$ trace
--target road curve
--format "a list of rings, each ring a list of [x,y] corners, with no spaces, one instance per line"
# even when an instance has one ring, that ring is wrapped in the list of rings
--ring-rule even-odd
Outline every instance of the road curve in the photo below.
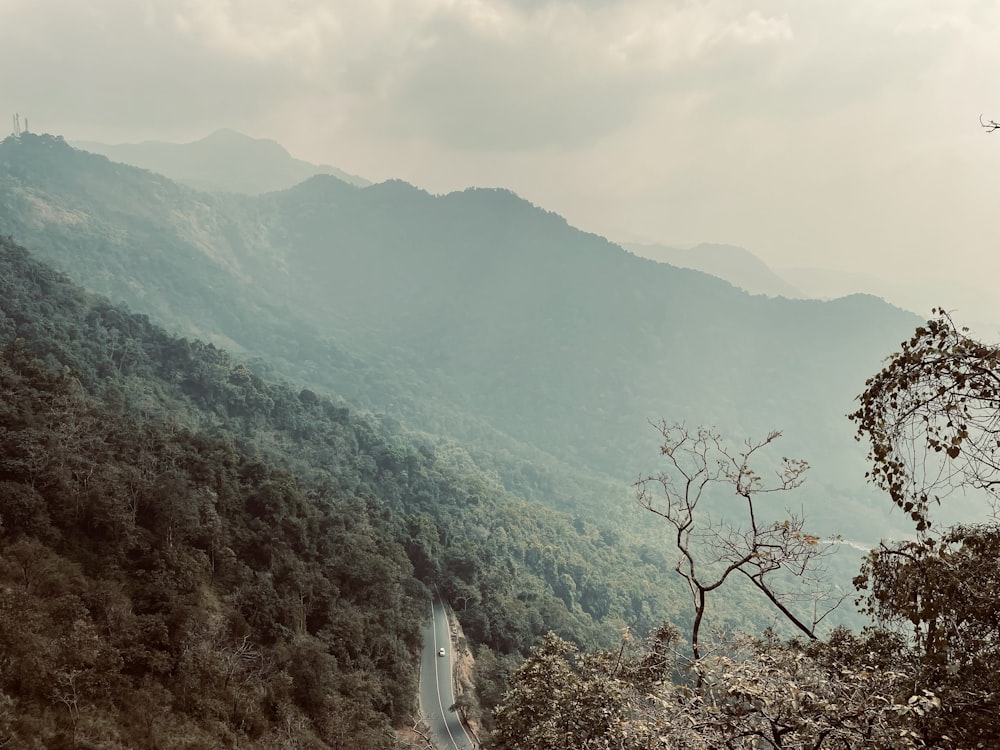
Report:
[[[435,597],[432,607],[432,617],[430,623],[424,626],[424,645],[421,663],[419,697],[421,714],[429,726],[434,745],[440,750],[471,750],[477,746],[467,733],[457,713],[448,709],[454,704],[452,668],[452,648],[446,611],[439,598]],[[445,657],[437,656],[440,648],[445,648]]]

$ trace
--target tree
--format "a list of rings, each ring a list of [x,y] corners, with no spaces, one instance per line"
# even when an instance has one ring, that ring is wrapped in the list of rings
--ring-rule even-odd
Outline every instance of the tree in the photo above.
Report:
[[[931,527],[930,507],[956,491],[976,490],[995,500],[1000,499],[1000,347],[983,344],[968,336],[968,328],[958,328],[944,309],[934,309],[935,316],[913,333],[878,374],[868,380],[859,400],[860,406],[849,418],[857,424],[857,440],[869,440],[870,480],[888,493],[893,503],[910,515],[920,533]]]
[[[516,672],[497,714],[495,739],[503,750],[556,750],[586,748],[641,750],[664,747],[673,750],[758,750],[771,749],[849,750],[861,747],[878,750],[908,750],[927,746],[911,726],[914,717],[931,717],[941,706],[935,696],[919,691],[915,696],[902,642],[875,634],[856,636],[842,629],[835,630],[828,641],[778,641],[771,633],[762,638],[743,637],[726,642],[717,651],[694,662],[680,657],[677,633],[666,627],[644,643],[626,637],[618,650],[580,656],[571,645],[550,634]]]
[[[583,750],[589,748],[619,747],[624,718],[626,685],[620,678],[620,663],[613,652],[577,655],[576,647],[550,632],[532,652],[531,656],[514,672],[502,705],[495,711],[496,729],[492,738],[505,750]]]
[[[863,595],[864,608],[883,628],[908,629],[916,656],[913,679],[941,699],[943,710],[916,723],[929,743],[943,747],[994,747],[1000,737],[997,721],[1000,693],[994,686],[995,665],[1000,659],[1000,611],[995,594],[1000,582],[1000,522],[972,523],[941,529],[932,525],[931,508],[955,493],[976,493],[995,506],[1000,496],[1000,348],[973,340],[943,309],[935,309],[934,317],[915,331],[877,375],[867,381],[858,410],[849,416],[858,426],[857,438],[869,440],[870,478],[916,523],[917,539],[883,544],[869,554],[855,583]]]
[[[819,538],[806,532],[804,518],[789,512],[782,519],[766,520],[759,496],[792,490],[801,485],[809,465],[803,460],[782,458],[772,481],[767,483],[750,464],[759,461],[759,453],[780,438],[780,432],[771,432],[763,441],[747,441],[742,451],[731,450],[716,432],[703,426],[695,430],[662,422],[656,426],[663,439],[660,451],[667,461],[666,471],[635,482],[636,496],[640,506],[665,520],[672,529],[674,544],[680,555],[675,568],[690,590],[695,613],[691,631],[691,642],[694,659],[702,658],[699,636],[706,609],[708,594],[720,588],[735,573],[756,587],[800,632],[815,640],[815,627],[841,600],[830,605],[831,594],[824,589],[818,561],[831,550],[831,544],[821,543]],[[728,507],[721,518],[714,518],[704,506],[716,485],[727,486],[739,499],[739,507],[734,513]],[[808,615],[800,611],[803,597],[812,607]],[[795,579],[792,588],[786,588],[790,578]],[[738,513],[743,521],[735,522]]]
[[[688,666],[698,676],[695,684],[668,684],[636,701],[631,730],[638,740],[632,747],[666,746],[678,750],[754,750],[788,748],[819,750],[848,750],[860,747],[885,750],[923,747],[922,740],[908,728],[912,715],[933,713],[938,707],[934,696],[911,694],[906,671],[880,662],[879,651],[869,649],[867,641],[838,629],[829,642],[778,641],[772,637],[735,639],[718,651]]]
[[[951,492],[973,490],[996,499],[1000,482],[1000,349],[975,342],[940,309],[867,384],[854,419],[871,443],[872,477],[917,524],[916,539],[882,545],[868,555],[856,580],[864,610],[876,623],[858,635],[838,628],[822,640],[774,585],[784,575],[805,575],[821,553],[819,541],[804,532],[800,518],[763,521],[760,494],[797,488],[806,467],[803,462],[782,459],[770,484],[753,467],[778,434],[734,452],[711,430],[659,425],[667,467],[664,473],[635,483],[640,504],[669,523],[680,558],[675,568],[690,588],[695,608],[692,642],[695,659],[681,660],[669,637],[661,638],[634,659],[625,651],[604,653],[596,663],[615,664],[614,672],[598,672],[610,687],[603,714],[582,701],[584,672],[562,653],[537,652],[515,678],[500,710],[509,748],[532,736],[543,747],[561,747],[567,733],[529,734],[567,721],[592,733],[575,737],[579,746],[634,748],[669,747],[676,750],[804,748],[834,750],[862,747],[884,750],[984,748],[1000,746],[1000,694],[994,675],[1000,659],[1000,521],[931,529],[930,506]],[[700,652],[698,634],[708,595],[736,574],[750,581],[809,638],[780,642],[773,634],[723,639],[707,655]],[[712,521],[704,505],[719,501],[718,487],[727,487],[740,501],[743,523]],[[606,726],[594,722],[610,714],[616,721]]]
[[[995,668],[1000,661],[1000,602],[995,594],[1000,588],[1000,525],[993,523],[951,527],[939,536],[881,546],[869,554],[855,583],[865,594],[865,609],[882,627],[908,629],[915,654],[913,680],[942,701],[942,710],[918,721],[922,735],[935,746],[976,747],[994,746],[1000,735],[997,718],[1000,713],[1000,693],[995,680]]]

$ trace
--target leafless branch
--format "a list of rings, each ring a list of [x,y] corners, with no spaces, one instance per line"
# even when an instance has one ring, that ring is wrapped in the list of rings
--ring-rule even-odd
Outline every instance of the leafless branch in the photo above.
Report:
[[[662,439],[660,453],[668,460],[665,472],[638,480],[634,485],[638,504],[672,526],[674,544],[680,555],[675,570],[687,583],[695,612],[691,635],[694,659],[701,659],[699,633],[705,612],[707,594],[721,587],[733,572],[742,574],[797,628],[813,640],[817,623],[830,612],[818,613],[817,602],[835,598],[824,590],[819,559],[830,553],[833,546],[806,532],[803,515],[789,512],[782,520],[769,520],[759,512],[757,495],[793,490],[802,484],[809,463],[783,457],[772,481],[767,481],[750,464],[764,458],[757,456],[781,436],[776,430],[760,441],[747,441],[740,453],[730,450],[715,431],[703,426],[691,431],[682,424],[654,423]],[[726,487],[740,499],[736,510],[727,507],[717,520],[700,505],[716,487]],[[793,611],[796,602],[808,601],[813,605],[812,620]],[[779,589],[781,577],[799,582],[786,592]],[[803,597],[802,586],[808,584],[810,592]],[[720,499],[717,491],[712,501]]]

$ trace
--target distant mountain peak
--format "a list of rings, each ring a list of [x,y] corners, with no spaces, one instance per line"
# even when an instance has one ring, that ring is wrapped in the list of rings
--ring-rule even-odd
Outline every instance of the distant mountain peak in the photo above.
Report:
[[[803,298],[807,296],[787,282],[750,251],[739,246],[716,243],[704,243],[688,248],[679,248],[656,244],[625,243],[623,247],[640,256],[679,267],[701,271],[718,277],[751,294],[762,294],[773,297]]]
[[[285,147],[275,140],[254,137],[230,128],[222,128],[186,145],[202,145],[211,147],[232,148],[244,150],[257,149],[263,152],[268,151],[285,157],[289,159],[294,159]]]
[[[232,128],[224,127],[216,130],[199,140],[226,139],[247,141],[250,142],[266,140],[253,137]],[[275,143],[273,140],[267,142]]]
[[[229,192],[257,194],[287,189],[319,174],[331,175],[344,182],[361,187],[369,185],[369,181],[326,164],[314,164],[295,158],[277,141],[250,136],[230,128],[221,128],[200,139],[186,143],[172,143],[157,141],[116,145],[93,142],[75,142],[77,148],[103,155],[113,160],[153,171],[194,188],[211,192]]]

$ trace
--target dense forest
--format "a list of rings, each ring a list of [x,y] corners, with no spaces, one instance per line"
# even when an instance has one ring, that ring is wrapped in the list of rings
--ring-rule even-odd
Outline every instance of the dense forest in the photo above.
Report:
[[[877,368],[882,357],[920,321],[915,316],[863,295],[828,302],[753,297],[716,278],[636,257],[505,190],[472,189],[437,197],[397,180],[361,188],[321,174],[291,189],[256,197],[197,192],[152,173],[73,149],[56,137],[26,134],[0,143],[0,229],[87,288],[141,312],[178,335],[211,342],[246,359],[257,373],[339,395],[354,406],[390,415],[409,427],[453,438],[518,495],[617,529],[635,525],[625,488],[656,459],[656,437],[647,422],[663,418],[715,425],[731,435],[759,436],[781,428],[795,453],[811,461],[814,470],[801,495],[819,529],[874,544],[880,534],[896,531],[863,481],[865,466],[845,420],[858,383]]]
[[[595,526],[513,497],[452,442],[405,431],[390,418],[359,414],[309,390],[260,380],[247,366],[212,345],[171,337],[147,320],[86,293],[5,238],[0,257],[0,338],[3,348],[2,491],[3,607],[21,616],[3,618],[7,735],[48,747],[88,742],[101,746],[183,747],[192,742],[299,741],[374,747],[392,744],[391,727],[412,716],[418,625],[429,609],[428,586],[436,585],[458,611],[468,637],[478,646],[481,692],[487,707],[498,698],[506,675],[542,633],[552,630],[583,646],[609,645],[625,623],[648,630],[676,608],[662,551],[619,543]]]
[[[391,747],[391,727],[412,709],[413,651],[420,646],[418,623],[429,597],[415,579],[392,515],[362,487],[362,468],[340,479],[357,485],[349,492],[331,477],[297,476],[246,444],[238,419],[264,419],[267,396],[278,396],[278,410],[297,404],[298,419],[324,425],[326,445],[344,452],[356,436],[344,408],[275,390],[272,395],[215,349],[171,339],[143,320],[87,296],[4,240],[2,247],[0,490],[2,568],[0,650],[3,654],[3,738],[17,747],[367,746]]]

